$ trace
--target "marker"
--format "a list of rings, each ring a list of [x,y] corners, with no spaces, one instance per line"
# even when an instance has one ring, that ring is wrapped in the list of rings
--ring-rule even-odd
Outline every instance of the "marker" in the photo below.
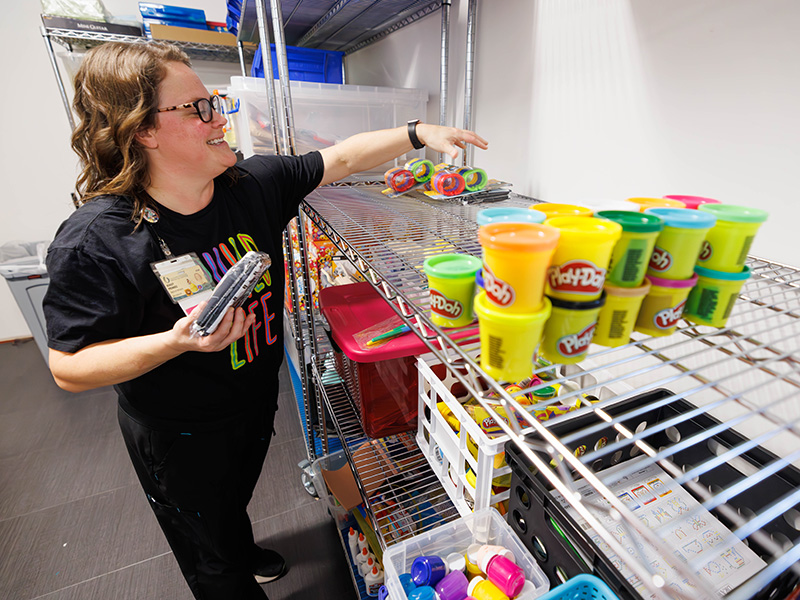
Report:
[[[410,330],[409,326],[404,324],[389,331],[373,338],[366,343],[367,346],[371,346],[376,344],[377,342],[392,338],[400,335]]]

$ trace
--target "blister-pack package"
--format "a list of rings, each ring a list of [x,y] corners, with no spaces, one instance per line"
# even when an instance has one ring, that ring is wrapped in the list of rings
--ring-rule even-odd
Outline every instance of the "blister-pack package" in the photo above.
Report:
[[[231,267],[220,280],[206,306],[191,327],[191,335],[207,336],[215,331],[229,307],[237,308],[242,305],[271,264],[271,260],[268,254],[263,252],[249,251]]]

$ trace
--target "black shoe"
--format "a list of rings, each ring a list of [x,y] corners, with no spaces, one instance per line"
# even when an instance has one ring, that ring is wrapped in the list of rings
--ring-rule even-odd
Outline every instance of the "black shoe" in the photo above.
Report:
[[[280,554],[272,550],[260,548],[259,550],[254,573],[255,580],[260,584],[267,583],[278,579],[284,575],[288,569],[285,561]]]

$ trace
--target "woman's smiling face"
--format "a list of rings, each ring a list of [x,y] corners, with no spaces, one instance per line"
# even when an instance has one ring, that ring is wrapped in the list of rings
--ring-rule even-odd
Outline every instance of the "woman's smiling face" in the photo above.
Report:
[[[223,138],[223,128],[228,121],[214,110],[211,122],[203,122],[194,108],[180,108],[175,110],[161,112],[156,115],[156,127],[149,132],[156,144],[154,159],[159,161],[159,169],[183,175],[195,174],[199,177],[212,179],[236,163],[236,157]],[[166,66],[167,74],[159,87],[159,107],[171,107],[209,97],[209,93],[197,75],[190,67],[178,62],[168,62]]]

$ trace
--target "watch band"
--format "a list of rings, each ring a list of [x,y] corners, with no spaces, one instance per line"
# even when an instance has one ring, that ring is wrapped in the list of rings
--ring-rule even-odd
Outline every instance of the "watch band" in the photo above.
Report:
[[[425,145],[419,139],[416,133],[416,126],[420,123],[420,119],[416,119],[408,121],[408,135],[414,149],[421,149],[425,147]]]

